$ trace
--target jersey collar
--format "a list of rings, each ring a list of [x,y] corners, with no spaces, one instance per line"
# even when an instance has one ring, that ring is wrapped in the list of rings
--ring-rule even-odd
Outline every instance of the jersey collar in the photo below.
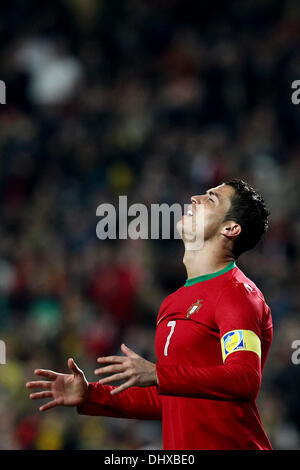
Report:
[[[189,279],[188,278],[184,286],[190,286],[196,284],[196,283],[206,281],[224,274],[237,266],[235,262],[235,261],[228,263],[228,265],[224,268],[214,273],[203,275]]]

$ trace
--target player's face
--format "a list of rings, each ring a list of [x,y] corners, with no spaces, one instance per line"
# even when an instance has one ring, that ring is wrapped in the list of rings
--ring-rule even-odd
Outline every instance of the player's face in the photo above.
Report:
[[[207,190],[205,194],[199,195],[195,195],[191,197],[191,203],[188,208],[187,212],[178,223],[177,228],[180,233],[187,237],[186,239],[191,238],[193,234],[200,235],[200,231],[204,237],[204,241],[210,239],[218,233],[224,221],[225,216],[229,209],[231,204],[231,199],[235,192],[233,187],[223,184]]]

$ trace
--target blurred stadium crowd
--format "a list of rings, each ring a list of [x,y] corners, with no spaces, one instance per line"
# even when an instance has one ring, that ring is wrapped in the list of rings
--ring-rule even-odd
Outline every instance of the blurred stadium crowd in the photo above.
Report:
[[[38,413],[38,403],[29,400],[25,382],[32,379],[36,366],[67,372],[67,358],[72,356],[93,382],[97,356],[118,353],[123,341],[136,352],[154,361],[155,318],[164,297],[185,283],[186,275],[182,262],[183,248],[179,240],[100,241],[96,236],[96,207],[103,202],[116,203],[119,195],[126,194],[131,202],[152,203],[188,203],[191,194],[198,194],[230,177],[242,177],[262,193],[271,211],[270,229],[259,247],[241,257],[236,264],[260,287],[272,310],[274,325],[274,341],[266,367],[258,405],[267,432],[275,449],[300,449],[300,367],[291,363],[292,341],[300,338],[299,179],[300,173],[299,108],[291,103],[291,82],[300,78],[300,5],[298,1],[258,0],[220,2],[136,0],[65,0],[46,2],[14,0],[1,2],[0,28],[1,46],[0,52],[1,76],[7,87],[7,105],[0,105],[0,336],[7,344],[7,364],[0,366],[0,449],[121,449],[162,448],[160,423],[79,416],[74,409],[58,408],[44,414]]]

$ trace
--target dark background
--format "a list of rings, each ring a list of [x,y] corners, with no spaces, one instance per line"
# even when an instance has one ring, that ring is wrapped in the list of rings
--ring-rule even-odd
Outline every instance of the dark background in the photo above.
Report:
[[[161,448],[160,423],[78,416],[73,408],[57,408],[44,414],[38,413],[38,404],[29,400],[25,382],[32,379],[36,366],[67,372],[66,359],[73,356],[92,382],[97,356],[118,353],[121,341],[148,359],[155,361],[153,344],[155,320],[159,306],[164,297],[185,283],[186,275],[182,262],[183,248],[180,241],[123,240],[99,241],[96,236],[96,207],[105,201],[116,205],[119,194],[128,195],[129,203],[189,203],[190,197],[233,177],[243,178],[261,192],[272,212],[270,229],[258,247],[240,258],[237,264],[260,288],[272,310],[274,325],[274,340],[266,367],[258,405],[266,431],[275,449],[300,449],[300,367],[291,363],[292,341],[300,339],[299,184],[300,157],[299,126],[300,107],[291,103],[291,82],[300,78],[300,3],[296,0],[243,0],[204,2],[197,0],[129,0],[125,1],[65,0],[47,2],[23,1],[0,2],[0,79],[6,81],[7,105],[0,105],[0,337],[7,344],[7,363],[0,370],[0,449],[122,449]]]

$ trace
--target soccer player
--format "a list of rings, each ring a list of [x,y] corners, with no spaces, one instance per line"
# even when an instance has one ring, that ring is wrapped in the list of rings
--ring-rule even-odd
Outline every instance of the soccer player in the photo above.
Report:
[[[83,373],[70,357],[68,364],[71,374],[60,374],[47,370],[36,370],[34,374],[49,379],[26,383],[28,388],[40,388],[45,391],[31,393],[31,399],[48,398],[53,399],[39,408],[42,412],[58,405],[75,406],[80,414],[141,419],[162,420],[164,449],[246,449],[272,449],[264,429],[255,403],[259,392],[263,370],[272,340],[272,322],[270,310],[260,290],[236,265],[237,258],[244,252],[253,248],[267,229],[269,213],[261,196],[242,180],[234,179],[209,190],[205,194],[192,196],[188,212],[177,225],[185,245],[184,263],[187,271],[187,282],[163,301],[158,314],[155,343],[157,363],[153,364],[139,356],[123,344],[120,348],[125,355],[97,358],[101,367],[95,370],[95,375],[110,374],[94,383],[88,383]],[[203,244],[193,250],[191,238],[195,231],[203,234]],[[119,387],[109,385],[116,381],[124,381]],[[202,227],[197,223],[203,219]]]

